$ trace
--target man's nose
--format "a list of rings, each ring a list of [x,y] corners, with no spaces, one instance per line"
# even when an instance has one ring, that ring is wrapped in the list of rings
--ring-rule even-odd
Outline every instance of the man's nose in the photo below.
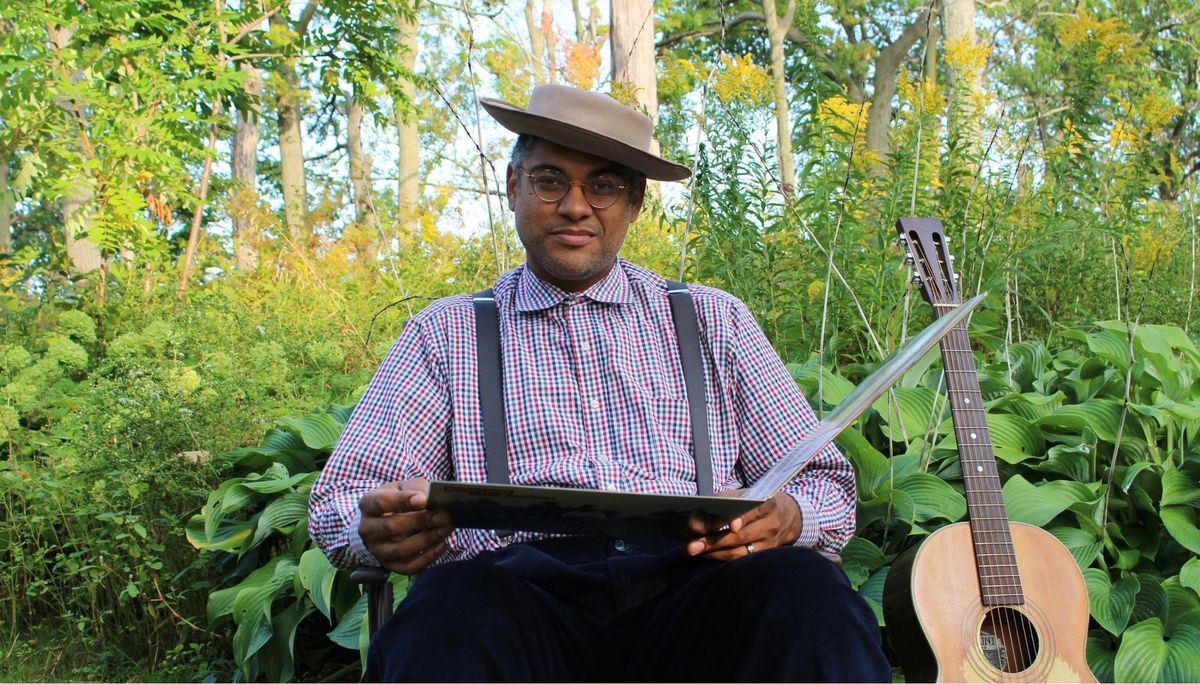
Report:
[[[559,201],[558,208],[558,212],[574,221],[578,221],[591,215],[594,211],[584,194],[583,189],[580,185],[571,184],[569,187],[566,195]]]

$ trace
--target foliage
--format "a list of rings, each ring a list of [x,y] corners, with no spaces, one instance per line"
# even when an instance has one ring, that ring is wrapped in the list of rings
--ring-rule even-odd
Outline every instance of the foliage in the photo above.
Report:
[[[230,453],[236,476],[225,481],[209,495],[206,506],[187,523],[187,539],[221,567],[226,587],[210,594],[207,610],[209,624],[217,628],[230,619],[236,626],[232,641],[234,659],[244,680],[290,681],[299,671],[314,674],[327,665],[330,643],[360,651],[364,660],[369,636],[366,626],[366,597],[345,571],[335,569],[308,536],[308,493],[342,431],[353,405],[281,420],[266,435],[261,446],[240,449]],[[297,639],[305,641],[304,648],[296,649]]]
[[[1118,321],[1067,329],[1053,347],[1036,340],[994,350],[979,361],[979,375],[1010,520],[1041,526],[1063,542],[1080,566],[1088,586],[1092,623],[1088,639],[1088,663],[1101,681],[1193,681],[1200,673],[1200,656],[1193,646],[1200,635],[1200,589],[1195,582],[1200,542],[1196,508],[1200,508],[1200,462],[1195,449],[1200,420],[1200,351],[1179,328],[1144,324],[1132,330]],[[966,510],[951,423],[937,389],[943,383],[937,368],[912,372],[895,391],[895,405],[882,398],[856,431],[839,441],[855,465],[859,476],[859,535],[846,551],[846,570],[857,588],[878,609],[883,578],[896,555],[941,526],[964,518]],[[795,378],[813,396],[816,392],[816,359],[792,367]],[[834,375],[826,383],[827,401],[833,403],[852,386]]]

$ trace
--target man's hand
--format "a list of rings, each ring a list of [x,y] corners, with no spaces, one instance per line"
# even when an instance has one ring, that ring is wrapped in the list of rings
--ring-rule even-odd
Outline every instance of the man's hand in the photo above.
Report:
[[[762,505],[731,521],[726,528],[711,530],[687,543],[686,550],[692,556],[700,555],[719,560],[731,560],[773,547],[791,545],[799,537],[802,527],[802,516],[799,506],[792,497],[783,492],[779,492]],[[719,496],[739,496],[743,490],[722,491]]]
[[[433,563],[446,547],[446,539],[453,530],[448,514],[444,512],[432,512],[427,510],[429,483],[423,478],[392,482],[364,494],[360,500],[361,519],[359,533],[368,549],[385,568],[401,574],[412,575]]]

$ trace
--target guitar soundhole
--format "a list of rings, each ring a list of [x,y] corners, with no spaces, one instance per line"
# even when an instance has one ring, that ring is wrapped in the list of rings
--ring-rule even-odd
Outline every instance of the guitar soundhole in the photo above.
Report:
[[[979,630],[979,645],[987,661],[998,670],[1007,673],[1019,673],[1029,668],[1037,658],[1040,642],[1036,629],[1030,620],[1020,611],[1006,607],[998,607],[990,610],[985,616]]]

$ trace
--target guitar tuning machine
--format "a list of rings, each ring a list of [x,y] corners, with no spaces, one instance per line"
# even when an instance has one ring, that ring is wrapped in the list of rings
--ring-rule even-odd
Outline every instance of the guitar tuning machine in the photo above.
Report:
[[[906,254],[903,258],[903,263],[907,266],[912,267],[915,263],[914,257],[910,254]]]
[[[898,247],[903,249],[907,247],[907,239],[903,236],[899,236],[895,239],[894,244]]]
[[[911,284],[915,286],[921,286],[922,282],[921,278],[918,274],[914,273],[910,279]]]

